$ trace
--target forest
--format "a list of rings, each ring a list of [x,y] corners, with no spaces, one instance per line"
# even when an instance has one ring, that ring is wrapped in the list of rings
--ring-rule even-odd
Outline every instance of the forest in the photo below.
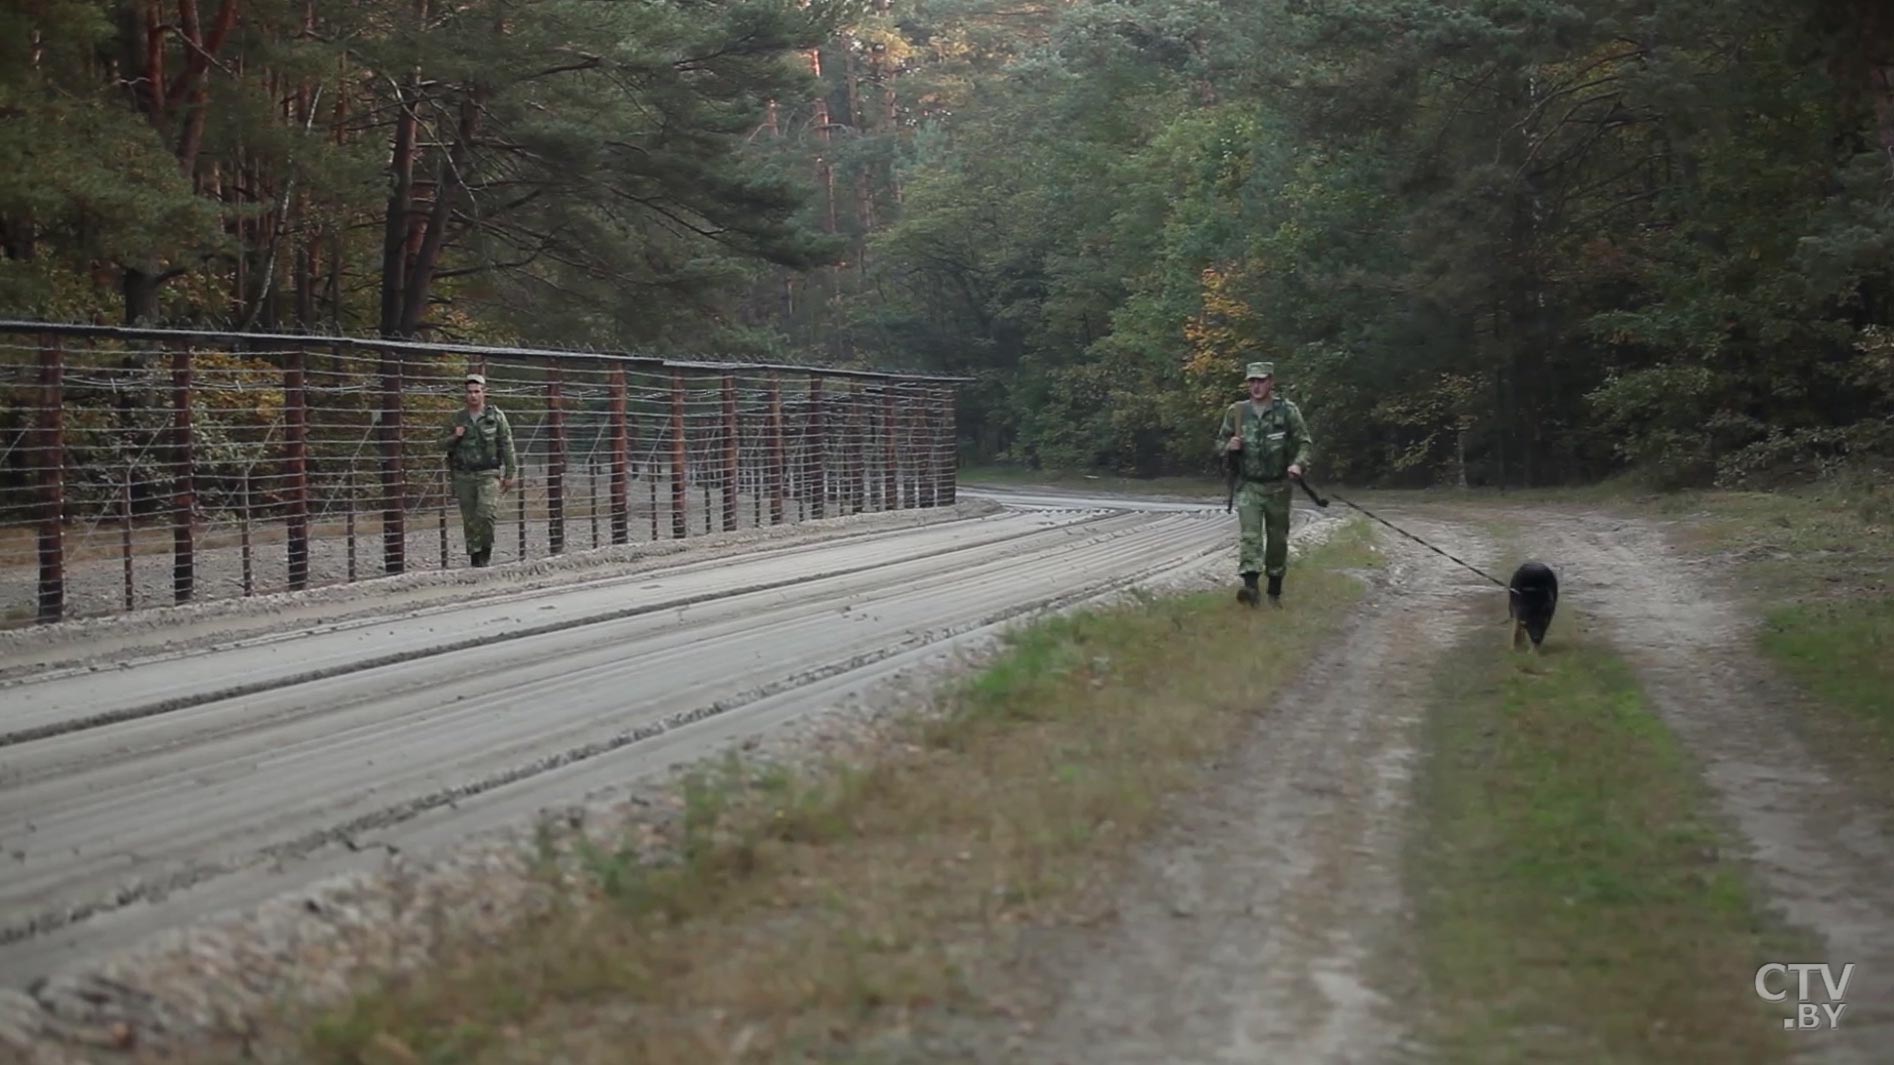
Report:
[[[1209,471],[1220,408],[1242,395],[1242,363],[1269,358],[1316,436],[1315,475],[1353,484],[1541,486],[1588,482],[1627,471],[1661,488],[1801,477],[1894,453],[1894,6],[1874,0],[535,0],[7,0],[0,26],[0,318],[537,344],[679,356],[950,372],[974,378],[957,400],[963,461],[1147,475]]]

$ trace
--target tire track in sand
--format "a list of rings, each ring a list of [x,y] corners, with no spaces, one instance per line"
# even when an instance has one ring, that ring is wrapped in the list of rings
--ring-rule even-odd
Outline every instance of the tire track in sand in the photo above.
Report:
[[[1784,957],[1773,961],[1830,963],[1838,977],[1842,964],[1856,964],[1844,1001],[1849,1003],[1835,1032],[1790,1032],[1799,1060],[1841,1064],[1888,1062],[1894,1031],[1894,853],[1877,808],[1828,770],[1800,739],[1793,725],[1797,695],[1756,657],[1756,619],[1726,584],[1725,575],[1694,566],[1671,549],[1658,526],[1638,519],[1565,508],[1507,512],[1530,525],[1529,543],[1561,576],[1561,606],[1579,607],[1608,626],[1622,655],[1633,664],[1656,711],[1700,762],[1724,817],[1744,838],[1761,887],[1789,921],[1821,938],[1820,958]],[[1704,978],[1751,982],[1755,973],[1704,974]],[[1824,997],[1818,975],[1810,994]]]
[[[1397,1062],[1420,1057],[1400,1011],[1414,980],[1398,953],[1409,911],[1401,882],[1401,853],[1422,721],[1435,668],[1469,625],[1466,596],[1493,596],[1491,585],[1405,542],[1388,537],[1383,546],[1391,560],[1346,629],[1255,722],[1248,738],[1199,795],[1185,798],[1175,824],[1140,857],[1118,893],[1115,919],[1095,931],[1055,930],[1029,944],[1041,986],[1059,989],[1052,1018],[1008,1059],[1059,1065],[1204,1065],[1229,1062]],[[1403,523],[1428,540],[1453,545],[1464,558],[1484,559],[1492,547],[1469,530],[1403,518]],[[1294,610],[1293,578],[1286,605]]]

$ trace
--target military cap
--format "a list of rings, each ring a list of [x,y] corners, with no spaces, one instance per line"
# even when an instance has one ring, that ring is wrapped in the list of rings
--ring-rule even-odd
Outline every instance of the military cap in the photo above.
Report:
[[[481,373],[468,373],[465,377],[465,383],[478,384],[484,387],[486,383],[486,378]]]
[[[1273,377],[1274,373],[1273,362],[1265,361],[1257,361],[1248,364],[1246,380],[1265,377]]]

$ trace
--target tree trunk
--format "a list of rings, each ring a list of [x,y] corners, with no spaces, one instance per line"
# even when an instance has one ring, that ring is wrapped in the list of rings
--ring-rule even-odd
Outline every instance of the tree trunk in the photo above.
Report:
[[[415,101],[419,94],[419,73],[410,74],[402,93],[391,160],[391,190],[385,217],[381,288],[380,334],[387,338],[400,335],[403,318],[404,285],[406,280],[406,248],[413,191],[414,143],[416,128]]]
[[[122,267],[121,286],[124,304],[124,325],[129,326],[148,324],[156,320],[158,308],[158,296],[164,277],[158,272],[127,264]]]
[[[427,308],[432,279],[440,257],[449,223],[464,187],[464,168],[469,165],[469,145],[477,130],[479,91],[469,87],[460,104],[458,135],[441,166],[433,208],[419,247],[415,253],[403,293],[404,309],[401,323],[402,335],[413,336],[418,330]]]
[[[817,156],[817,176],[825,191],[825,204],[826,232],[835,233],[837,221],[831,160],[829,156],[831,115],[829,111],[826,85],[821,82],[822,72],[820,49],[810,49],[808,55],[812,75],[817,79],[817,94],[813,102],[813,127],[822,146]]]

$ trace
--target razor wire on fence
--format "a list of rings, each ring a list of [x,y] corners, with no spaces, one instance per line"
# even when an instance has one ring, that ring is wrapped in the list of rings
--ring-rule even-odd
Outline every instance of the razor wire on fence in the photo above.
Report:
[[[467,558],[445,452],[448,421],[462,405],[465,374],[485,374],[488,403],[507,416],[515,441],[521,479],[503,498],[494,536],[494,562],[867,512],[949,505],[955,497],[954,385],[960,378],[791,366],[689,362],[598,353],[369,340],[0,322],[0,608],[7,622],[42,621],[197,600],[292,590],[457,564]]]

